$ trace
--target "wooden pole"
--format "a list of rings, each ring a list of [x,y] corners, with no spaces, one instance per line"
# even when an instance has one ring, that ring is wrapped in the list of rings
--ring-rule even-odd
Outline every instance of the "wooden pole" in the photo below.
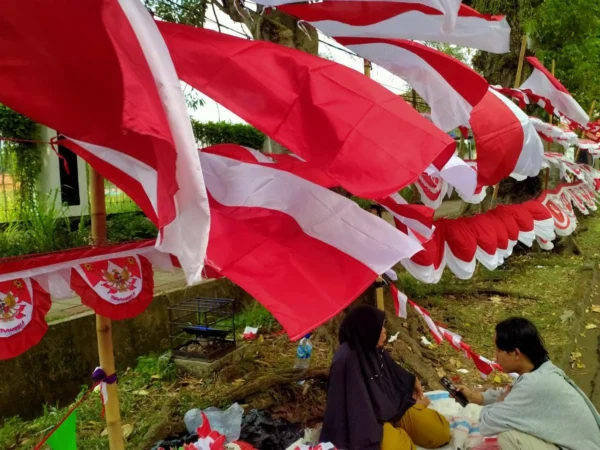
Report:
[[[106,244],[106,213],[104,187],[104,179],[90,166],[90,200],[92,241],[95,246],[100,246]],[[105,411],[110,450],[125,450],[122,431],[118,397],[117,383],[107,384],[107,401]],[[96,325],[99,359],[100,366],[108,376],[115,373],[114,353],[113,349],[111,320],[96,314]]]
[[[549,181],[550,168],[546,168],[545,173],[545,179],[544,186],[544,190],[546,190],[548,189]]]
[[[371,75],[371,64],[369,60],[364,59],[364,75],[367,75],[365,76],[370,77]]]
[[[516,90],[520,86],[525,55],[526,50],[527,46],[527,36],[524,35],[522,38],[522,42],[520,52],[518,64],[514,87]],[[494,187],[494,189],[491,203],[490,204],[490,209],[493,208],[496,202],[499,190],[499,182]]]
[[[412,105],[415,110],[417,109],[417,94],[415,89],[412,89]]]

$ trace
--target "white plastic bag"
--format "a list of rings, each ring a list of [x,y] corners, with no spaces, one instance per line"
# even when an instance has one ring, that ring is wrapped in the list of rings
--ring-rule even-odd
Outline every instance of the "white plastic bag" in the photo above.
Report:
[[[211,426],[211,429],[218,432],[226,437],[226,442],[231,442],[240,439],[242,419],[244,410],[236,403],[224,411],[214,407],[207,408],[204,412]],[[193,434],[202,424],[201,409],[192,409],[187,412],[184,417],[184,421],[188,432]]]

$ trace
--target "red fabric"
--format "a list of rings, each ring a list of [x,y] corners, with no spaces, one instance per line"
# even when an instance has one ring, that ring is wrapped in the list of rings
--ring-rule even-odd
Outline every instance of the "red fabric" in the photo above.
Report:
[[[126,154],[157,170],[158,178],[157,201],[158,213],[157,218],[160,229],[174,220],[176,213],[173,197],[178,188],[175,170],[176,151],[154,79],[131,25],[116,0],[93,0],[82,2],[63,0],[44,2],[33,0],[23,0],[16,2],[4,2],[0,9],[3,24],[0,28],[0,53],[9,64],[5,64],[0,72],[0,102],[9,107],[72,138],[110,148]],[[106,172],[111,181],[119,180]]]
[[[292,173],[299,177],[326,188],[336,187],[339,184],[320,169],[307,162],[304,162],[290,155],[280,154],[264,155],[276,160],[272,163],[260,162],[245,148],[236,144],[220,144],[200,150],[203,152],[214,154],[253,164],[262,165]]]
[[[503,250],[507,250],[509,246],[509,236],[507,230],[507,224],[503,221],[497,216],[489,213],[485,213],[485,216],[489,217],[491,223],[495,229],[495,233],[497,241],[496,246],[499,249]],[[516,224],[513,220],[514,229],[516,234],[515,240],[517,240],[518,234],[518,229]]]
[[[494,255],[498,248],[498,239],[496,230],[497,228],[495,222],[498,220],[486,214],[479,214],[468,218],[468,222],[471,229],[475,235],[477,244],[483,251],[490,255]]]
[[[307,235],[293,218],[281,212],[254,207],[230,207],[222,205],[210,198],[211,212],[211,227],[208,251],[208,258],[221,274],[242,287],[268,309],[282,325],[292,340],[300,339],[312,330],[336,315],[364,291],[378,277],[375,273],[355,259],[329,245]]]
[[[489,211],[487,214],[498,217],[503,224],[506,230],[508,239],[514,242],[518,241],[519,233],[520,231],[519,226],[514,216],[508,211],[504,208],[496,208]]]
[[[552,75],[550,71],[548,71],[536,57],[530,56],[526,57],[526,61],[530,63],[533,67],[543,73],[548,79],[554,88],[566,94],[571,95],[567,89],[562,85],[559,80]]]
[[[520,231],[525,232],[534,231],[534,220],[532,215],[528,208],[521,205],[499,205],[496,209],[503,211],[512,216],[515,220],[517,224]]]
[[[470,122],[477,148],[477,169],[478,183],[485,186],[495,185],[504,178],[510,175],[515,167],[522,151],[524,140],[524,133],[520,121],[504,103],[492,93],[488,91],[481,102],[474,107],[471,117]]]
[[[48,328],[45,318],[51,306],[51,296],[34,280],[30,280],[32,289],[31,296],[26,286],[25,280],[20,279],[0,282],[0,293],[5,294],[11,294],[17,303],[14,307],[19,308],[19,302],[33,303],[32,315],[30,321],[25,325],[23,329],[8,337],[0,333],[0,360],[10,359],[18,356],[38,344],[46,333]],[[9,315],[19,312],[10,307],[7,302],[6,297],[0,305],[0,318],[5,319]]]
[[[534,221],[541,221],[551,219],[552,217],[551,213],[548,210],[540,201],[536,199],[523,203],[522,207],[526,208],[532,216]]]
[[[26,257],[16,257],[0,259],[0,274],[24,271],[54,264],[63,263],[91,257],[98,256],[127,251],[134,253],[138,249],[143,249],[151,247],[155,244],[155,240],[142,240],[121,244],[98,247],[84,247],[42,254],[27,255]]]
[[[436,228],[440,222],[444,222],[444,240],[447,244],[455,257],[463,261],[468,262],[472,261],[475,256],[477,248],[477,239],[475,234],[469,225],[470,218],[460,218],[455,220],[443,219],[435,222]]]
[[[431,208],[423,205],[403,204],[400,204],[390,197],[386,197],[378,199],[377,202],[386,207],[394,213],[400,216],[415,220],[419,222],[428,228],[432,228],[435,211]]]
[[[431,239],[428,241],[421,243],[424,249],[411,257],[411,260],[415,263],[422,266],[434,266],[435,269],[438,269],[442,263],[444,258],[444,243],[443,222],[439,221],[434,222],[436,228]]]
[[[480,102],[487,92],[489,84],[484,78],[468,66],[456,59],[442,52],[419,43],[407,40],[393,39],[385,39],[354,37],[337,37],[336,40],[344,46],[360,44],[374,44],[378,43],[396,46],[407,50],[413,53],[425,61],[443,78],[469,103],[474,106]],[[343,2],[330,2],[333,3],[345,3]]]
[[[259,41],[250,41],[203,29],[163,22],[156,22],[167,43],[180,78],[226,107],[325,173],[350,192],[365,198],[376,198],[391,194],[414,182],[431,163],[441,168],[453,154],[456,142],[424,118],[398,96],[358,72],[333,62],[275,44]]]
[[[554,225],[556,229],[563,230],[567,230],[571,228],[571,219],[553,199],[546,199],[544,202],[545,207],[546,207],[552,216],[554,220]]]
[[[153,300],[154,286],[153,271],[152,266],[148,259],[139,255],[141,269],[140,273],[136,262],[127,265],[132,275],[136,276],[142,280],[142,288],[139,294],[134,298],[126,302],[119,304],[114,304],[109,302],[100,296],[82,277],[74,267],[71,271],[71,287],[81,298],[83,304],[93,309],[95,313],[109,318],[112,320],[122,320],[135,317],[145,311]],[[108,261],[102,261],[94,263],[88,264],[82,266],[89,266],[90,270],[90,274],[88,277],[93,284],[103,281],[101,271],[106,270]],[[118,258],[118,260],[123,260],[128,258]],[[120,264],[121,261],[114,260]]]
[[[431,201],[435,201],[439,199],[442,194],[442,186],[444,182],[440,176],[431,176],[424,172],[419,177],[416,182],[422,189],[423,194]]]

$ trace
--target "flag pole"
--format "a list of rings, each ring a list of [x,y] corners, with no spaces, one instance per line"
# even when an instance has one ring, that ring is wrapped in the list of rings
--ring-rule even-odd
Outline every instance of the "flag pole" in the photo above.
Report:
[[[106,244],[106,212],[104,186],[104,178],[90,166],[90,200],[92,241],[94,246],[100,246]],[[121,425],[117,386],[116,382],[107,385],[107,395],[105,411],[110,450],[124,450],[124,442]],[[96,326],[99,360],[100,366],[108,377],[115,373],[114,352],[113,348],[111,319],[97,314],[96,319]]]
[[[383,281],[381,277],[378,277],[376,281],[376,286],[375,290],[376,292],[376,296],[377,308],[383,311],[384,309]],[[370,78],[371,76],[371,62],[364,58],[364,65],[363,67],[364,71],[364,75]]]
[[[523,34],[522,40],[517,70],[514,87],[517,90],[521,83],[522,72],[524,63],[525,54],[527,46],[527,36]],[[494,187],[492,199],[490,206],[490,209],[494,207],[497,199],[499,188],[499,182]]]

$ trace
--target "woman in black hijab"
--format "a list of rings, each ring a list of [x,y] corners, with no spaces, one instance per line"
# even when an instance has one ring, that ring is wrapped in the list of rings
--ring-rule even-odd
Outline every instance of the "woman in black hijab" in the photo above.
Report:
[[[358,306],[350,311],[342,323],[339,333],[340,346],[333,358],[330,374],[325,417],[320,441],[333,443],[338,449],[351,450],[414,450],[415,444],[427,448],[436,448],[450,442],[450,429],[448,421],[438,413],[428,408],[429,399],[423,395],[423,390],[417,378],[399,366],[383,348],[386,340],[385,313],[370,306]]]

